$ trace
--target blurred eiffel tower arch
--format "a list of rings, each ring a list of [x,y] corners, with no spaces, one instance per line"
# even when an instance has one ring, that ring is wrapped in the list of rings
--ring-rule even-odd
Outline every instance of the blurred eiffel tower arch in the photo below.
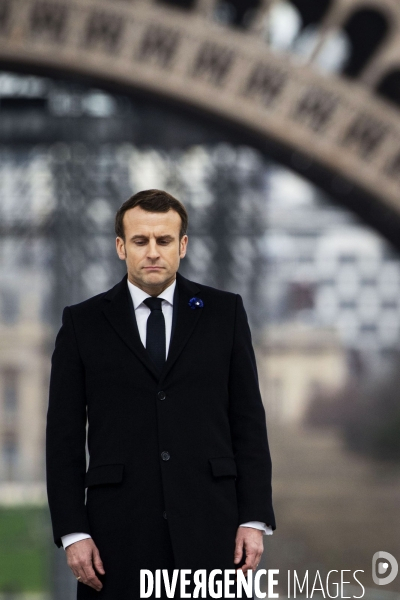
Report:
[[[0,65],[9,69],[48,75],[68,74],[99,85],[163,100],[230,127],[244,141],[284,163],[318,185],[373,226],[398,247],[400,218],[400,66],[398,62],[400,39],[400,6],[396,0],[119,0],[80,0],[79,4],[60,0],[0,0]],[[130,192],[129,172],[114,158],[112,149],[103,149],[100,164],[96,158],[100,146],[107,137],[99,127],[90,133],[98,148],[76,144],[52,148],[50,166],[57,191],[57,205],[46,226],[57,242],[53,254],[55,272],[53,322],[58,324],[67,289],[70,302],[78,301],[86,275],[86,257],[96,253],[104,264],[116,259],[103,250],[109,241],[102,227],[109,224],[109,214]],[[109,124],[109,139],[123,130],[123,118]],[[90,281],[104,279],[104,269],[92,265]],[[97,232],[95,245],[84,234]],[[226,285],[222,274],[217,285]]]
[[[78,4],[61,0],[0,0],[0,60],[4,65],[32,71],[83,74],[104,85],[116,84],[126,90],[133,89],[164,98],[231,124],[252,138],[253,142],[325,188],[397,244],[400,209],[400,123],[398,111],[400,100],[400,4],[395,0],[159,0],[81,0]]]

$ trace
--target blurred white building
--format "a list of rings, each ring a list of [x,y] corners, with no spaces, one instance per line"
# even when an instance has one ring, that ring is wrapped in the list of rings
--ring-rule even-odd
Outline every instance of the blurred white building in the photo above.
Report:
[[[348,212],[328,202],[326,198],[298,176],[278,168],[275,173],[271,173],[268,200],[268,229],[265,240],[265,250],[269,263],[269,273],[265,286],[273,322],[300,321],[316,328],[332,327],[337,331],[345,347],[376,355],[400,348],[400,261],[397,254],[386,241]]]
[[[265,329],[262,343],[256,347],[256,354],[261,392],[266,412],[267,422],[286,425],[300,425],[306,415],[310,400],[315,394],[328,396],[342,388],[348,378],[348,367],[345,350],[335,329],[317,329],[300,323],[271,326]]]

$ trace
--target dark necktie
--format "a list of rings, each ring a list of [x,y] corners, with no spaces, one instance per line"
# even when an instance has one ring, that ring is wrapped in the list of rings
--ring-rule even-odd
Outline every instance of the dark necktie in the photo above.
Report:
[[[143,302],[150,308],[151,312],[147,320],[146,343],[146,348],[151,358],[160,371],[163,368],[166,356],[166,344],[165,321],[161,306],[162,306],[162,298],[154,297],[148,297]]]

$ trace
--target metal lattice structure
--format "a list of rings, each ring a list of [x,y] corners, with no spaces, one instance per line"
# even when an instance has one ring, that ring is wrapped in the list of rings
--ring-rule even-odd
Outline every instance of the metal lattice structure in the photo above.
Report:
[[[251,3],[252,11],[243,10],[242,3],[205,0],[194,2],[114,2],[87,0],[67,3],[63,0],[2,0],[0,14],[0,61],[19,68],[72,73],[89,77],[96,81],[159,96],[225,120],[257,138],[260,145],[270,144],[275,153],[340,197],[342,202],[355,209],[395,242],[399,211],[400,137],[397,88],[400,8],[395,0],[339,0],[319,3],[318,11],[309,9],[316,3],[267,1]],[[291,10],[298,25],[291,39],[283,43],[276,38],[282,6]],[[333,74],[325,59],[331,48],[336,49],[347,46],[347,55]],[[357,31],[362,33],[362,46]]]

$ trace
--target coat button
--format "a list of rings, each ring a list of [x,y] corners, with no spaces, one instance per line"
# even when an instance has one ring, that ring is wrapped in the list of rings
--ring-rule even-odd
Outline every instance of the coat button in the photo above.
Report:
[[[166,519],[167,519],[167,514],[165,510],[163,513],[163,518]]]
[[[161,454],[161,456],[162,460],[167,461],[170,459],[170,455],[167,451],[163,451]]]
[[[163,391],[159,391],[157,395],[159,400],[165,400],[166,398],[166,393]]]

